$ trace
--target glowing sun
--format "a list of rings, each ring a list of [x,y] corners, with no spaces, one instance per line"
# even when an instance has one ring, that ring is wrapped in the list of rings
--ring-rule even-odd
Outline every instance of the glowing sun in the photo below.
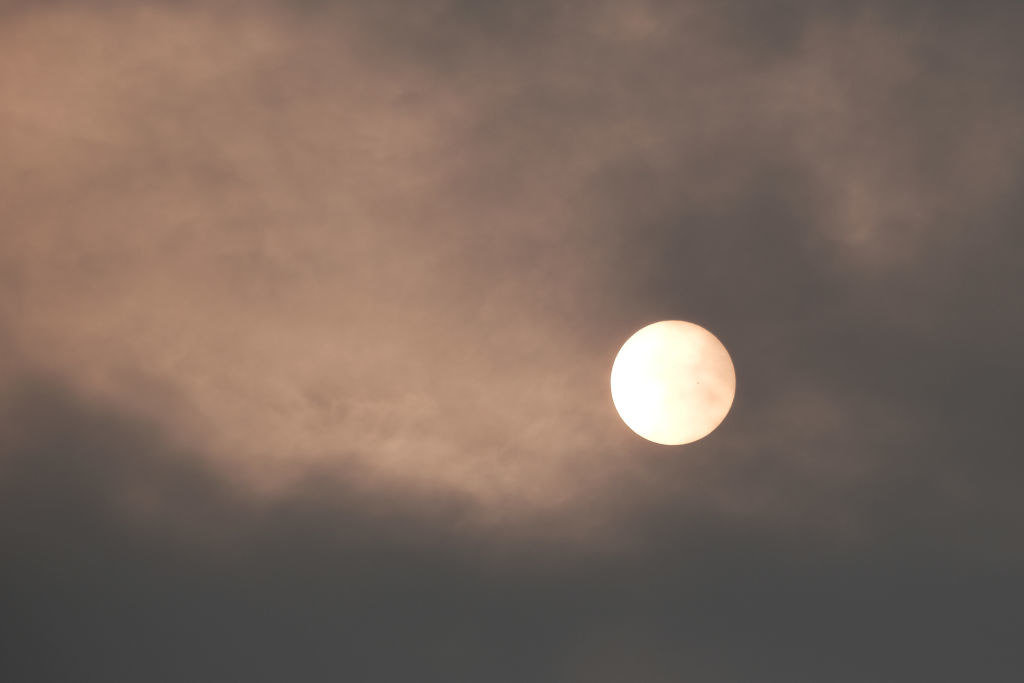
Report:
[[[692,442],[707,436],[720,424],[729,411],[735,395],[736,381],[734,366],[727,350],[715,336],[699,325],[682,321],[660,321],[640,329],[625,342],[615,358],[611,373],[611,390],[613,402],[623,421],[637,434],[653,442],[665,445],[678,445]]]

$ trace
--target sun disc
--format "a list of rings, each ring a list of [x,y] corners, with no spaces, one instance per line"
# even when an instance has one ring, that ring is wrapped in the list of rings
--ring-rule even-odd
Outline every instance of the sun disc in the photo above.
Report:
[[[623,421],[641,437],[663,445],[680,445],[701,439],[716,429],[729,412],[735,395],[736,379],[733,363],[723,344],[711,333],[699,325],[683,321],[660,321],[647,326],[638,331],[625,342],[616,357],[611,372],[611,390],[613,402]]]

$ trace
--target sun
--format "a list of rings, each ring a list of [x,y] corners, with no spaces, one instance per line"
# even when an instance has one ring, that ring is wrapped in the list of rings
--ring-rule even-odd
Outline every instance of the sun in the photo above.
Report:
[[[653,442],[665,445],[680,445],[698,440],[713,432],[728,414],[735,396],[736,378],[732,360],[724,345],[709,331],[694,323],[673,320],[656,322],[639,330],[625,342],[616,357],[611,372],[611,392],[614,405],[625,423],[637,434]]]

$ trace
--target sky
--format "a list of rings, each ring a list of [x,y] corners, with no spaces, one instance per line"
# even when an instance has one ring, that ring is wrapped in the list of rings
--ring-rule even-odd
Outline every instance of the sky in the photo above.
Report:
[[[410,681],[716,683],[1019,681],[1024,664],[1024,516],[1021,408],[1024,403],[1024,80],[1020,79],[1022,5],[1016,2],[647,0],[117,1],[0,1],[0,679],[15,681]],[[607,385],[614,355],[634,330],[661,319],[695,321],[728,347],[737,373],[736,401],[721,427],[700,442],[673,448],[642,441],[618,419]]]

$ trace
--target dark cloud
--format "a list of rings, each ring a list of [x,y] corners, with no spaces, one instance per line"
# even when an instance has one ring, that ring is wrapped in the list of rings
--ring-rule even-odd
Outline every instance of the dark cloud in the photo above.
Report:
[[[1015,413],[1024,398],[1021,199],[1024,141],[1017,3],[634,3],[525,2],[0,3],[0,548],[0,678],[12,680],[235,680],[739,681],[1016,680],[1021,607],[1021,437]],[[617,420],[607,392],[611,358],[635,328],[664,317],[698,321],[724,341],[737,365],[738,399],[722,427],[705,440],[676,451],[637,441]]]
[[[807,677],[840,682],[889,677],[954,681],[973,674],[992,681],[1013,680],[1022,595],[1018,583],[1019,558],[997,552],[978,553],[969,535],[982,527],[932,516],[942,508],[928,505],[919,528],[902,527],[907,517],[890,508],[857,552],[837,552],[809,534],[701,512],[682,500],[629,513],[632,542],[612,552],[479,533],[456,498],[369,494],[343,478],[315,476],[272,500],[251,498],[205,468],[152,424],[80,401],[57,386],[25,381],[6,402],[0,538],[3,548],[3,674],[10,679],[62,680],[75,675],[108,680],[216,678],[331,680],[342,676],[386,680],[618,680],[642,674],[652,680],[783,681]],[[920,531],[942,532],[941,543],[923,539]],[[871,487],[882,506],[888,492]],[[845,501],[850,509],[875,502]]]

